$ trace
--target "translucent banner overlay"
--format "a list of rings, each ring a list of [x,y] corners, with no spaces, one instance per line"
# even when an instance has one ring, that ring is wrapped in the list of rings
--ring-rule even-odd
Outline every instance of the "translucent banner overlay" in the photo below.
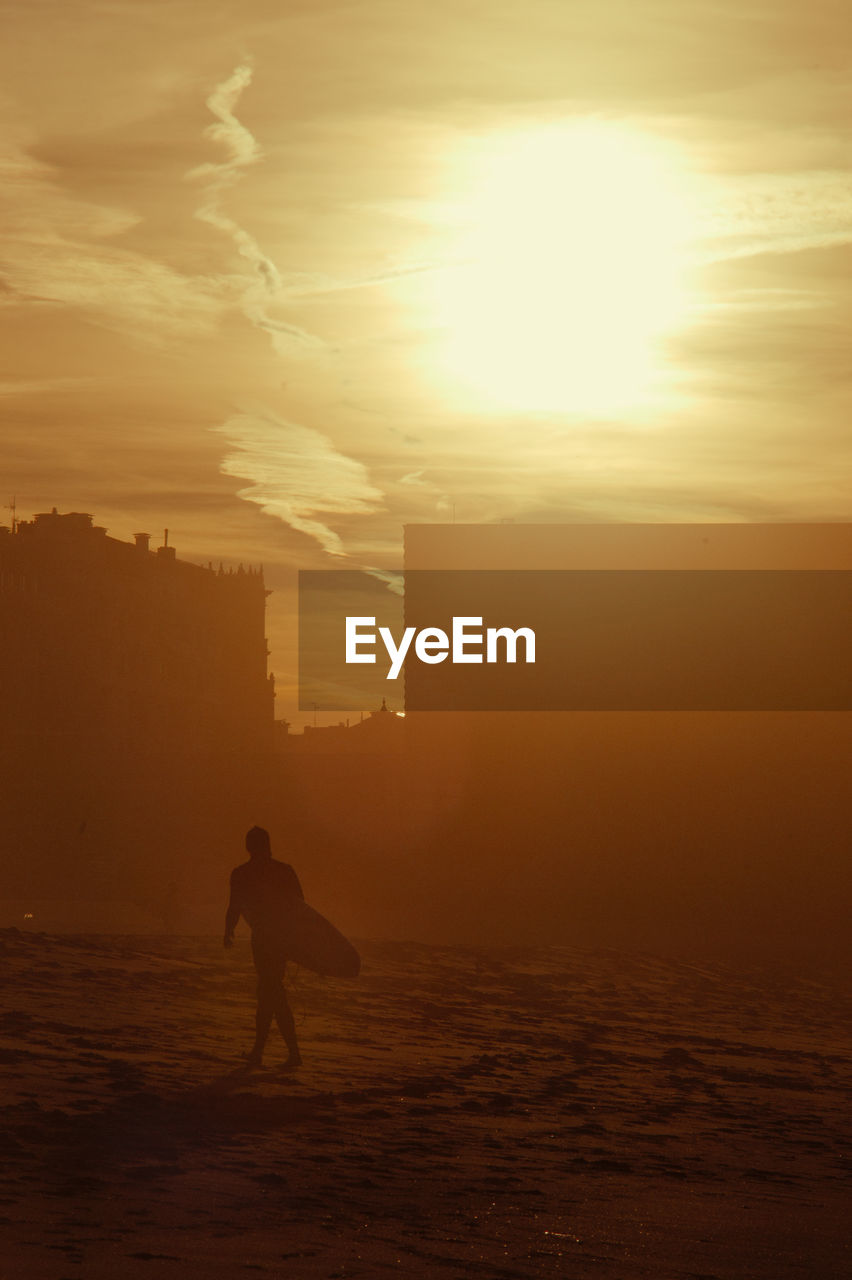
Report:
[[[299,576],[300,707],[304,710],[362,711],[376,708],[384,698],[391,711],[852,710],[852,570],[415,570],[379,575],[356,571],[302,571]]]

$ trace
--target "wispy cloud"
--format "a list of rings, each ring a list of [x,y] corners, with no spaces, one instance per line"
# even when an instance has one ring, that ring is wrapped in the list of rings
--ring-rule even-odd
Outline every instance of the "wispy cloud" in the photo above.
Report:
[[[0,159],[2,219],[5,230],[1,268],[5,282],[4,305],[49,304],[84,310],[91,319],[160,344],[179,331],[208,332],[222,310],[221,290],[205,279],[187,276],[120,243],[120,237],[138,224],[139,218],[133,211],[73,196],[60,187],[50,166],[32,159],[19,143],[8,142]]]
[[[315,273],[288,273],[286,281],[282,281],[282,290],[288,299],[320,297],[377,288],[413,277],[427,275],[450,268],[468,266],[472,260],[469,256],[447,256],[391,267],[384,271],[365,276],[337,277]]]
[[[713,199],[708,200],[699,219],[699,232],[706,247],[703,260],[712,261],[766,254],[789,254],[816,248],[826,248],[852,242],[852,175],[842,171],[806,171],[782,174],[754,173],[723,181]]]
[[[262,159],[262,150],[254,137],[236,116],[235,109],[242,94],[252,80],[252,67],[248,61],[238,65],[229,78],[218,85],[207,99],[207,106],[217,120],[205,130],[205,135],[225,149],[226,157],[222,161],[205,163],[189,171],[188,178],[203,180],[204,200],[195,212],[196,218],[229,237],[239,253],[251,265],[252,273],[242,290],[241,305],[243,312],[253,325],[267,334],[278,354],[289,356],[324,347],[322,340],[295,325],[288,324],[270,315],[269,305],[283,296],[281,277],[275,263],[263,250],[255,237],[224,210],[224,197],[240,180],[245,169]]]
[[[222,470],[227,475],[250,480],[252,485],[239,491],[240,497],[259,505],[265,513],[275,516],[294,529],[312,538],[330,555],[340,557],[347,554],[340,535],[318,516],[346,516],[371,514],[381,509],[384,495],[371,482],[363,464],[339,452],[329,438],[314,429],[286,421],[268,411],[234,415],[215,429],[227,438],[234,450],[223,459]]]
[[[77,377],[65,376],[32,378],[8,377],[0,375],[0,397],[7,397],[11,398],[25,396],[37,395],[47,392],[54,392],[95,385],[95,379],[91,377]]]

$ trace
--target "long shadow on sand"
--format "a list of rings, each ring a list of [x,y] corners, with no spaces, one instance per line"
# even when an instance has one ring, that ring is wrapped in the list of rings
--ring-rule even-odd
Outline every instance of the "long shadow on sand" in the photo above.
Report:
[[[9,1156],[17,1149],[22,1175],[32,1160],[43,1168],[40,1175],[49,1195],[62,1196],[103,1189],[116,1173],[142,1180],[183,1172],[183,1161],[197,1152],[225,1149],[240,1142],[244,1136],[287,1128],[310,1119],[333,1114],[334,1102],[332,1095],[294,1096],[285,1092],[268,1095],[251,1091],[253,1076],[243,1070],[229,1072],[202,1085],[165,1096],[145,1091],[129,1093],[100,1110],[71,1115],[61,1110],[44,1111],[35,1104],[13,1110],[6,1136],[13,1144]],[[287,1078],[279,1075],[278,1080],[285,1089]]]
[[[100,1109],[83,1114],[41,1110],[36,1103],[22,1109],[7,1133],[13,1138],[17,1131],[32,1155],[36,1155],[56,1195],[78,1192],[86,1182],[92,1190],[115,1172],[141,1179],[183,1172],[182,1162],[196,1153],[225,1151],[252,1135],[269,1134],[311,1121],[319,1122],[323,1128],[351,1122],[353,1111],[391,1097],[407,1101],[429,1099],[431,1095],[463,1094],[470,1077],[489,1077],[499,1063],[495,1055],[483,1055],[448,1075],[415,1075],[405,1079],[394,1078],[368,1088],[294,1094],[289,1088],[291,1077],[280,1071],[231,1070],[202,1083],[182,1090],[160,1093],[148,1090],[129,1090]]]

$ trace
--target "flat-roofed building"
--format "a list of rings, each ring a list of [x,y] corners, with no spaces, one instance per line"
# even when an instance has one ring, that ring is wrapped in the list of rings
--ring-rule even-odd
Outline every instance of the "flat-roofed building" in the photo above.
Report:
[[[0,531],[0,748],[5,855],[0,896],[62,897],[76,890],[113,899],[128,891],[141,901],[158,894],[158,881],[214,854],[221,833],[232,847],[253,793],[266,784],[273,743],[273,679],[268,674],[263,572],[204,567],[179,560],[167,539],[154,551],[145,533],[126,543],[111,537],[86,514],[53,511]]]

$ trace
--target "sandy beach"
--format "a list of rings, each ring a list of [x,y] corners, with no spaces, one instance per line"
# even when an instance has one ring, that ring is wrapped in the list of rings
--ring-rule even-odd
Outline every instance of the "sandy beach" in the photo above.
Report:
[[[288,980],[305,1062],[296,1076],[279,1071],[284,1046],[271,1039],[264,1069],[247,1075],[238,1068],[252,1035],[253,975],[246,939],[227,954],[215,938],[45,935],[8,929],[1,933],[6,1000],[0,1026],[5,1088],[2,1185],[3,1277],[42,1280],[265,1274],[300,1278],[396,1275],[705,1280],[834,1280],[852,1272],[848,1227],[852,1005],[837,981],[612,952],[451,948],[394,942],[362,942],[363,975],[352,982],[327,982],[297,969]]]

